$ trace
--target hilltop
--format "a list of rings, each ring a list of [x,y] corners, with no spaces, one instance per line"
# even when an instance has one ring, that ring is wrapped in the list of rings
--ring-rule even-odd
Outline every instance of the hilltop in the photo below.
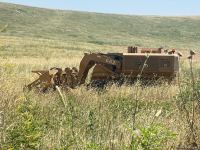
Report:
[[[1,32],[0,35],[4,36],[25,37],[48,39],[64,41],[75,41],[88,43],[92,43],[98,45],[104,45],[125,46],[129,45],[144,46],[164,46],[184,48],[194,47],[199,49],[200,33],[200,17],[171,17],[149,16],[139,16],[107,14],[93,13],[85,12],[69,11],[45,9],[5,3],[0,3],[0,29],[7,25],[8,25],[6,32]]]

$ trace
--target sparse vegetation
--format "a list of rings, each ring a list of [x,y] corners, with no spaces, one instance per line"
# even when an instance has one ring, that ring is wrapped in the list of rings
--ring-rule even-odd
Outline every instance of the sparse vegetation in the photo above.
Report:
[[[108,86],[106,90],[100,92],[93,90],[88,90],[83,86],[71,91],[62,91],[63,97],[56,91],[52,93],[43,94],[39,94],[35,92],[23,93],[23,86],[33,80],[34,76],[30,73],[32,69],[47,69],[54,66],[65,67],[78,66],[84,52],[93,51],[121,51],[126,50],[127,45],[135,45],[153,47],[157,47],[163,45],[167,47],[176,47],[182,49],[187,49],[192,48],[196,50],[200,47],[199,43],[200,33],[199,27],[200,17],[171,17],[147,17],[111,15],[48,10],[0,3],[0,29],[9,24],[5,32],[0,32],[0,110],[4,115],[4,124],[0,129],[0,149],[55,149],[59,150],[70,149],[133,149],[176,149],[180,144],[183,147],[188,146],[186,142],[191,142],[188,137],[191,132],[188,124],[191,120],[186,116],[182,106],[186,106],[186,110],[192,111],[192,103],[195,99],[195,123],[194,127],[196,143],[200,146],[200,132],[199,128],[200,124],[199,103],[200,99],[199,89],[200,63],[198,54],[193,59],[193,71],[195,83],[193,88],[191,81],[191,76],[190,67],[186,56],[188,55],[186,50],[182,50],[184,55],[180,63],[181,69],[179,81],[180,85],[163,83],[158,85],[143,87],[136,84],[131,86],[124,85],[120,87],[113,85]]]

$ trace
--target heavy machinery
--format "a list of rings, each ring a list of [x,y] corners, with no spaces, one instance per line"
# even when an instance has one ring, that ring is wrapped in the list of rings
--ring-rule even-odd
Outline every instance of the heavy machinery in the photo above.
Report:
[[[51,68],[50,70],[46,70],[32,71],[38,74],[39,78],[30,84],[26,86],[30,91],[34,87],[44,92],[49,89],[55,89],[56,86],[63,88],[74,88],[82,84],[84,84],[86,79],[88,75],[89,70],[94,67],[92,72],[90,81],[90,85],[94,86],[103,85],[111,80],[116,82],[129,80],[133,81],[136,79],[149,80],[162,78],[166,79],[170,81],[174,79],[178,73],[179,67],[179,56],[174,49],[168,52],[162,52],[162,48],[155,49],[151,48],[128,47],[128,53],[109,53],[105,54],[101,53],[89,53],[91,54],[85,53],[85,54],[80,63],[79,70],[74,67],[71,69],[66,67],[63,71],[61,68]]]

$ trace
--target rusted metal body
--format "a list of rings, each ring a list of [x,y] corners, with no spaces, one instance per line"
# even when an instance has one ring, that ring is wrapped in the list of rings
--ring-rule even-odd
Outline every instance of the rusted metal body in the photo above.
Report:
[[[169,53],[162,53],[162,48],[155,49],[151,48],[146,48],[128,47],[128,53],[106,53],[108,54],[96,53],[86,54],[81,61],[79,67],[79,71],[75,68],[69,69],[71,68],[66,68],[63,70],[60,68],[53,68],[49,70],[45,71],[32,71],[38,74],[39,78],[27,86],[29,90],[34,87],[38,87],[44,91],[50,88],[55,89],[55,86],[59,86],[65,88],[75,88],[75,87],[85,83],[85,81],[88,75],[89,70],[94,67],[91,77],[90,82],[96,82],[96,81],[100,82],[115,81],[123,79],[129,79],[133,80],[137,78],[148,79],[158,79],[162,77],[166,79],[171,80],[175,78],[178,72],[179,68],[179,56],[174,50]]]
[[[43,70],[33,71],[31,72],[35,73],[39,75],[39,78],[34,81],[26,86],[25,86],[24,90],[28,89],[29,91],[33,89],[33,88],[37,89],[41,92],[44,92],[51,89],[55,90],[57,85],[58,86],[64,88],[73,88],[78,85],[78,71],[74,66],[72,69],[67,67],[63,70],[60,68],[52,68],[49,70]]]
[[[117,69],[114,68],[112,71],[116,73],[125,76],[123,77],[133,78],[133,79],[138,77],[138,75],[143,76],[141,77],[151,79],[154,78],[158,78],[163,77],[169,79],[173,79],[177,74],[179,68],[178,61],[178,55],[174,54],[173,55],[165,54],[151,53],[147,54],[143,53],[136,54],[130,53],[124,53],[120,54],[108,54],[114,57],[118,57],[118,59],[121,59],[121,68]],[[111,79],[112,72],[111,74],[107,71],[105,70],[110,67],[109,66],[103,65],[96,65],[92,73],[92,80],[99,79]]]

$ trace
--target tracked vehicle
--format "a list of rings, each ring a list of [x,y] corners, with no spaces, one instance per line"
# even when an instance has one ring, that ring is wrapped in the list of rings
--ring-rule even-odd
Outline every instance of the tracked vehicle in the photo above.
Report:
[[[174,79],[177,75],[179,68],[179,56],[174,49],[168,52],[162,52],[162,48],[155,49],[153,48],[148,48],[128,47],[128,53],[109,53],[105,54],[101,53],[86,53],[82,59],[79,66],[79,70],[74,67],[72,68],[66,68],[63,70],[60,68],[51,68],[50,70],[32,71],[39,75],[39,78],[27,86],[30,91],[34,87],[36,87],[43,91],[45,91],[50,88],[55,89],[55,86],[70,88],[74,88],[82,84],[84,84],[86,79],[88,75],[89,70],[94,66],[92,73],[90,81],[91,85],[95,85],[102,84],[106,83],[110,81],[121,81],[125,79],[132,80],[138,79],[142,79],[149,80],[162,78],[166,79],[170,81]]]

